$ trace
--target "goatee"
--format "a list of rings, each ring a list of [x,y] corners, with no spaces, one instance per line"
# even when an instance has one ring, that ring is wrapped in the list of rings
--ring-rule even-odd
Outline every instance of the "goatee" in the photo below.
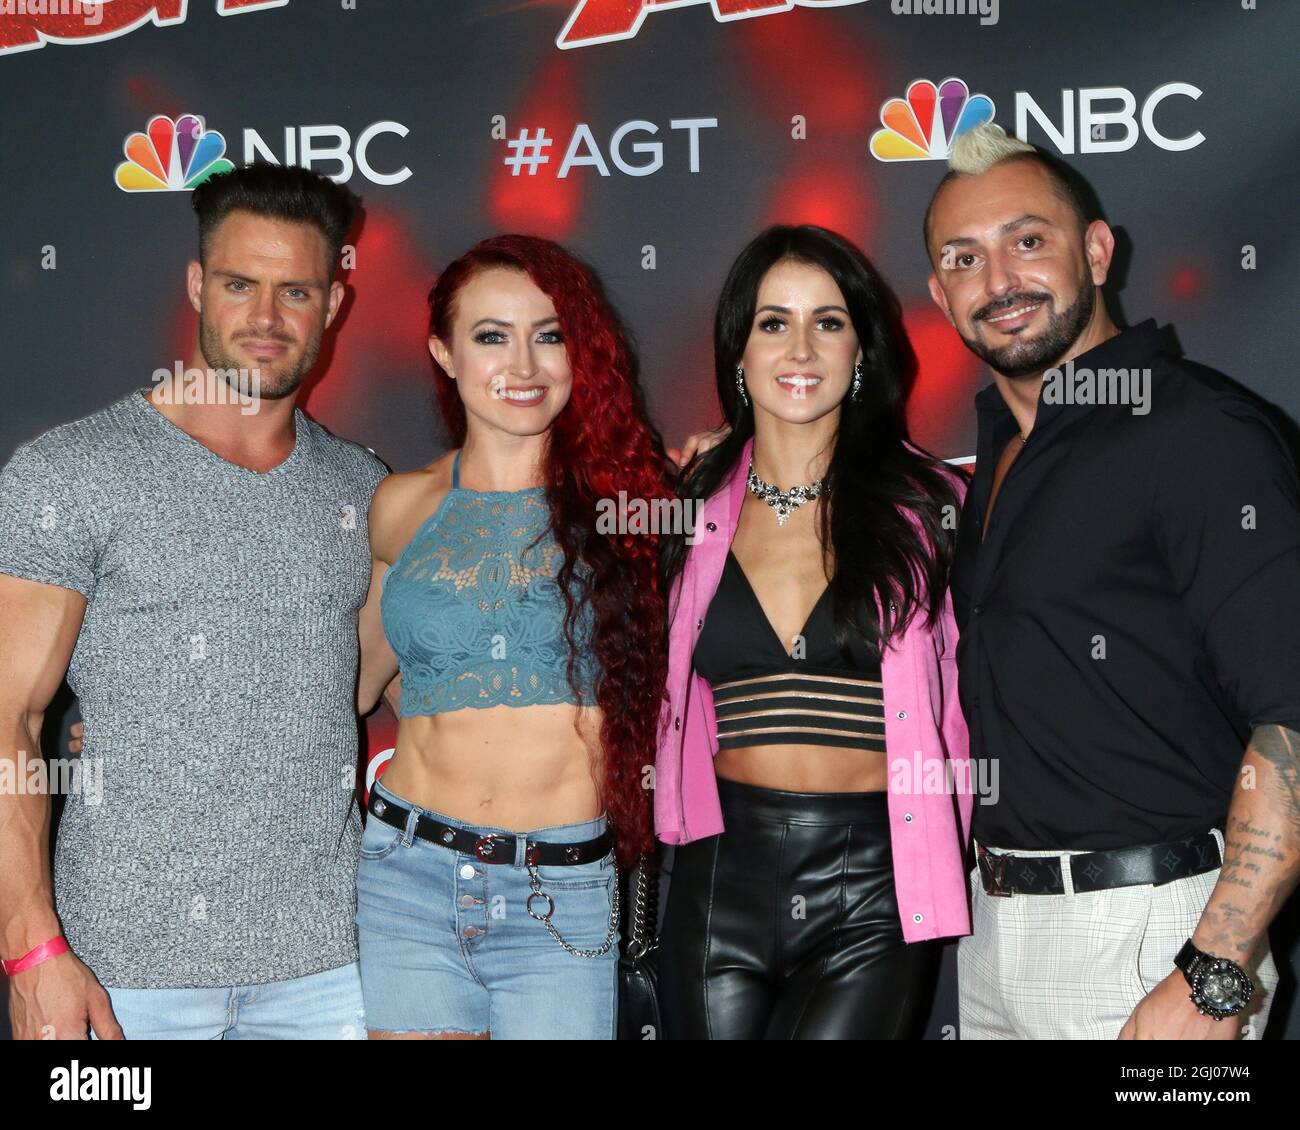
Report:
[[[1044,331],[1035,338],[1015,339],[1003,346],[992,346],[978,339],[961,335],[967,347],[999,374],[1009,377],[1020,377],[1040,372],[1059,361],[1080,337],[1093,315],[1096,301],[1095,289],[1089,276],[1085,274],[1080,283],[1078,295],[1073,303],[1063,311],[1048,310],[1048,323]],[[971,320],[978,321],[1032,302],[1050,303],[1051,297],[1045,293],[1023,292],[984,307],[974,313]]]

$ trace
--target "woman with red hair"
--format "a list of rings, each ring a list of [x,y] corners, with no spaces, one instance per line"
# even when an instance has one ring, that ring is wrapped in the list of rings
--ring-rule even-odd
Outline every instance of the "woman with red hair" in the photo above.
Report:
[[[619,910],[616,862],[627,864],[653,847],[646,790],[666,672],[665,611],[656,576],[657,538],[609,534],[601,520],[610,499],[667,496],[664,451],[647,417],[624,335],[592,272],[554,242],[511,234],[482,242],[447,267],[430,293],[430,350],[436,363],[437,393],[455,449],[421,469],[391,476],[380,485],[370,511],[373,581],[359,624],[363,653],[358,705],[366,714],[401,667],[400,719],[395,756],[371,793],[358,873],[358,925],[367,1025],[371,1038],[612,1038],[615,1032]]]

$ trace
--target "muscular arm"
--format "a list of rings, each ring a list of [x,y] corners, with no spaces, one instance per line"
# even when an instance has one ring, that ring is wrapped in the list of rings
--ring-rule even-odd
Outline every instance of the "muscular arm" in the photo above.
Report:
[[[26,764],[42,757],[39,741],[44,713],[65,674],[81,624],[86,602],[78,592],[0,574],[0,758],[12,764],[12,781],[26,778]],[[49,862],[50,806],[48,794],[14,789],[0,792],[0,945],[5,958],[16,958],[61,931],[54,908]]]
[[[41,756],[39,738],[45,712],[65,673],[82,624],[87,599],[69,589],[0,574],[0,760],[10,763],[3,771],[26,775],[25,764]],[[55,910],[49,860],[50,802],[45,792],[0,789],[0,952],[11,961],[63,931]],[[64,953],[14,975],[10,983],[10,1013],[14,1038],[85,1038],[88,1020],[101,1038],[121,1038],[107,995],[91,973],[72,953]]]
[[[1192,938],[1195,946],[1209,953],[1246,964],[1266,935],[1267,928],[1300,880],[1300,733],[1279,725],[1262,725],[1254,731],[1246,751],[1230,807],[1225,834],[1225,856],[1219,879]]]

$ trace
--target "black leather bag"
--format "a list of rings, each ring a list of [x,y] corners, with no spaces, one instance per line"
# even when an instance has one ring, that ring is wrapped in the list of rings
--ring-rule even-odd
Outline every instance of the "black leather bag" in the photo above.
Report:
[[[658,938],[656,928],[659,891],[659,873],[652,860],[643,856],[636,868],[634,895],[626,901],[628,922],[623,934],[627,941],[619,959],[618,1040],[642,1040],[663,1038],[658,992],[657,961]]]

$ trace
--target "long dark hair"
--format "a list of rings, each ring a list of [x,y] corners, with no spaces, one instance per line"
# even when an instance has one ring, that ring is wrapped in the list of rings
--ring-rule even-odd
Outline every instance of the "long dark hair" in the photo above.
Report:
[[[665,607],[658,581],[659,538],[645,535],[609,535],[598,530],[599,502],[625,490],[630,498],[657,499],[671,494],[662,440],[648,419],[633,353],[621,324],[592,270],[559,244],[529,235],[502,235],[480,242],[444,269],[430,293],[430,332],[450,342],[457,294],[480,271],[496,266],[522,271],[554,302],[574,377],[570,401],[551,426],[545,457],[546,489],[554,534],[564,556],[556,580],[566,604],[564,631],[570,649],[566,675],[578,700],[574,630],[580,604],[589,602],[596,614],[592,646],[602,670],[595,697],[602,711],[600,793],[614,830],[618,862],[625,865],[653,849],[649,795],[644,785],[645,767],[653,765],[660,708],[667,671]],[[463,444],[467,429],[466,411],[451,379],[435,362],[436,390],[455,447]],[[576,600],[570,589],[581,561],[592,573],[584,594]]]
[[[937,459],[908,447],[905,405],[916,374],[916,360],[903,328],[899,303],[865,255],[844,237],[814,225],[768,227],[743,250],[724,281],[713,328],[718,399],[732,431],[721,444],[694,460],[683,472],[679,489],[683,498],[705,499],[714,494],[735,467],[746,441],[754,435],[754,412],[737,394],[735,374],[751,334],[760,284],[768,271],[780,261],[797,261],[825,269],[838,286],[864,353],[860,399],[844,398],[828,470],[828,490],[820,510],[819,541],[833,564],[831,587],[837,645],[845,649],[853,632],[880,649],[920,611],[931,625],[941,610],[955,543],[955,518],[959,508],[955,473]],[[666,541],[663,560],[665,593],[682,568],[689,548],[682,537]]]

